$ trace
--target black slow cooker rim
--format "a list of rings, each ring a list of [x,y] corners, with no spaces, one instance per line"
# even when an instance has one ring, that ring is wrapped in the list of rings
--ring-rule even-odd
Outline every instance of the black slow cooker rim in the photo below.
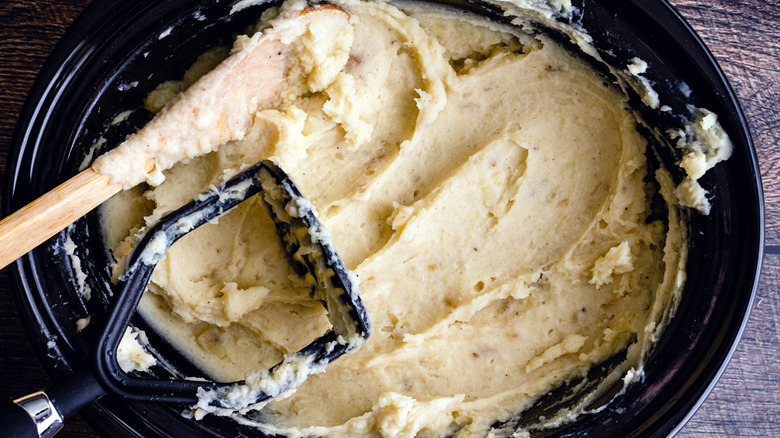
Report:
[[[106,43],[104,34],[116,33],[112,20],[127,14],[139,14],[151,6],[147,4],[130,5],[112,0],[94,0],[82,13],[56,46],[37,78],[23,107],[13,138],[3,190],[2,213],[7,215],[54,185],[62,169],[56,169],[44,184],[35,181],[31,164],[42,145],[41,137],[52,110],[61,98],[59,92],[74,75],[69,69],[78,68]],[[651,16],[666,20],[665,31],[673,33],[676,38],[687,41],[698,66],[705,67],[708,78],[723,86],[717,97],[718,102],[736,109],[730,117],[730,135],[739,134],[741,138],[734,142],[746,148],[740,156],[748,161],[748,172],[752,173],[751,198],[756,200],[757,211],[751,229],[755,230],[753,254],[756,261],[754,271],[742,273],[750,285],[750,293],[742,295],[734,310],[736,317],[730,319],[729,327],[723,327],[714,362],[697,378],[707,384],[698,384],[696,390],[685,398],[682,408],[639,434],[664,435],[676,433],[695,412],[713,388],[733,354],[744,330],[757,289],[763,253],[764,229],[763,193],[756,154],[743,111],[729,83],[712,54],[692,28],[666,0],[654,2],[633,0],[629,2]],[[56,377],[69,373],[80,361],[79,356],[62,333],[51,310],[42,298],[44,287],[38,275],[38,258],[43,257],[40,251],[34,251],[19,259],[8,271],[17,307],[22,315],[25,327],[46,369]],[[93,419],[97,419],[101,427],[110,429],[113,435],[120,432],[130,437],[161,432],[149,428],[140,421],[130,421],[116,416],[114,412],[122,402],[110,400],[92,406]],[[49,340],[59,338],[66,343],[57,345],[55,358],[47,345]],[[162,7],[178,2],[168,0]]]

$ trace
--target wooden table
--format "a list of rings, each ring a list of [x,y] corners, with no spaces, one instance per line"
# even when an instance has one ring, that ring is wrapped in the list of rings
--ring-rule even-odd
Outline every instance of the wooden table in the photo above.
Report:
[[[780,7],[775,1],[753,0],[671,0],[700,34],[718,59],[742,103],[750,125],[760,160],[767,206],[766,251],[759,291],[749,323],[734,357],[710,396],[678,436],[689,437],[733,436],[780,437],[780,355],[777,345],[780,340],[780,146]],[[4,169],[16,120],[33,80],[60,36],[89,1],[85,0],[0,0],[0,169]],[[22,327],[11,296],[6,273],[0,274],[0,376],[3,382],[0,388],[0,397],[16,397],[50,383],[50,379],[42,368]],[[59,437],[98,436],[81,417],[70,420]]]

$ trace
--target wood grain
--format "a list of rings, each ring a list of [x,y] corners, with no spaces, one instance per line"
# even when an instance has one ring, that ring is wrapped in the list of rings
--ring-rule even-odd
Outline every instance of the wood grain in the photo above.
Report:
[[[88,168],[14,213],[0,220],[0,268],[3,268],[59,232],[122,190],[122,185],[111,183],[110,177],[96,172]]]
[[[673,4],[697,31],[715,56],[739,98],[747,118],[757,151],[764,189],[766,213],[766,253],[758,294],[747,326],[734,357],[704,404],[688,423],[678,437],[780,437],[780,385],[777,374],[780,369],[780,354],[777,346],[780,339],[780,201],[780,115],[780,6],[777,2],[718,0],[711,1],[689,0],[671,0]]]
[[[780,141],[780,50],[780,7],[777,2],[719,0],[715,1],[687,0],[673,0],[672,2],[696,30],[713,53],[730,82],[743,106],[757,150],[765,192],[767,212],[766,245],[780,246],[780,164],[776,148]]]
[[[760,287],[746,330],[732,360],[703,406],[694,416],[678,436],[683,437],[780,437],[780,386],[777,373],[780,369],[780,351],[778,347],[778,315],[780,311],[780,295],[777,290],[780,283],[780,255],[773,254],[765,256]]]
[[[5,169],[13,130],[27,95],[38,72],[59,39],[78,14],[88,4],[90,0],[29,1],[5,1],[0,1],[0,168]],[[5,271],[0,271],[0,373],[6,382],[0,388],[0,397],[13,398],[51,385],[51,379],[46,373],[22,327],[22,323],[13,301]],[[59,437],[67,438],[83,438],[100,436],[80,415],[69,420]]]
[[[767,253],[756,303],[741,342],[730,364],[706,401],[680,433],[680,437],[780,437],[780,351],[777,347],[780,335],[780,150],[780,43],[780,7],[775,1],[751,0],[670,0],[697,30],[719,61],[742,103],[752,131],[759,157],[766,199],[767,215]],[[36,74],[66,28],[87,4],[89,0],[0,0],[0,169],[4,169],[9,150],[12,130]],[[0,397],[18,396],[51,383],[22,329],[20,320],[12,301],[5,272],[0,272],[0,373],[4,378],[0,391]],[[70,419],[60,437],[90,437],[99,435],[82,418]]]

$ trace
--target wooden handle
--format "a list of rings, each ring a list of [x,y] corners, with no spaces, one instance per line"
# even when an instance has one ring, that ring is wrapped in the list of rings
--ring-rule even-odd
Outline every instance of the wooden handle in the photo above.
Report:
[[[287,61],[282,50],[281,34],[264,33],[253,48],[238,51],[200,79],[135,135],[129,137],[119,146],[96,160],[90,168],[72,178],[0,222],[0,269],[39,245],[118,192],[125,186],[130,187],[148,179],[148,173],[154,170],[161,171],[169,168],[179,161],[210,152],[226,142],[242,136],[251,123],[256,110],[273,107],[278,101],[287,79]],[[336,17],[346,26],[348,14],[336,6],[317,6],[300,12],[301,21]],[[198,117],[199,109],[209,105],[214,117]],[[117,183],[110,183],[109,172],[125,179]],[[250,101],[254,107],[249,111],[236,109],[245,108]],[[224,93],[225,89],[234,89],[232,93]],[[170,129],[172,125],[179,129]]]
[[[0,221],[0,268],[4,267],[36,247],[84,215],[121,190],[122,186],[118,184],[112,184],[108,176],[98,173],[90,168],[75,176],[16,212]]]

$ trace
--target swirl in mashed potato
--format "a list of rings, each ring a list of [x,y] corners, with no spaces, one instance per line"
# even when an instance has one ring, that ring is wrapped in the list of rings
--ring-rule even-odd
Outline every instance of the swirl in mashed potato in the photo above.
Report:
[[[272,432],[310,436],[400,436],[485,435],[494,423],[510,419],[550,390],[622,352],[627,352],[612,381],[641,372],[641,361],[671,315],[685,278],[686,229],[670,172],[648,166],[649,141],[639,133],[625,94],[582,60],[546,37],[464,15],[403,5],[347,0],[337,3],[349,12],[354,36],[347,63],[322,90],[287,94],[276,108],[257,111],[243,138],[223,145],[215,151],[172,167],[157,186],[144,184],[119,194],[103,210],[108,243],[120,265],[139,231],[241,167],[271,157],[290,175],[317,209],[345,263],[359,277],[361,294],[376,328],[366,345],[309,379],[289,397],[269,403],[261,411],[234,415],[237,420]],[[272,366],[328,329],[326,313],[296,278],[260,201],[248,201],[214,224],[207,224],[175,244],[156,270],[140,308],[144,316],[215,380],[241,380],[248,372]],[[158,99],[182,84],[171,82],[150,97],[150,107],[163,108]],[[650,207],[653,197],[666,203],[660,215]]]

